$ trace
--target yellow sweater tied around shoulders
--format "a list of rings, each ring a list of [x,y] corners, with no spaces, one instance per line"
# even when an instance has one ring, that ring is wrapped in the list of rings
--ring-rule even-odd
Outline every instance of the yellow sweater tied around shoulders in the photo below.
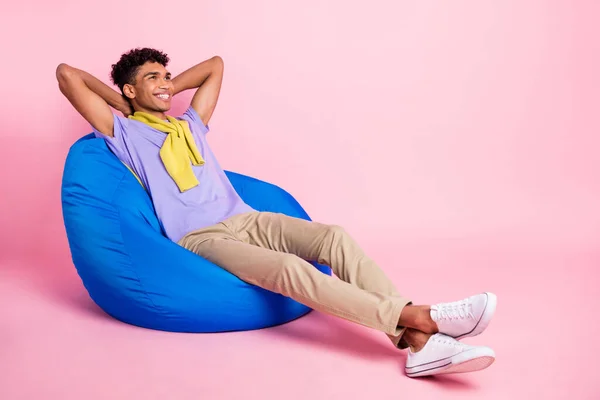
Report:
[[[167,171],[176,184],[181,192],[188,190],[198,185],[199,182],[194,173],[191,165],[199,166],[205,163],[196,145],[192,135],[187,121],[177,119],[167,115],[168,122],[161,119],[150,114],[138,111],[128,117],[131,119],[139,121],[167,134],[167,136],[160,150],[160,157]]]

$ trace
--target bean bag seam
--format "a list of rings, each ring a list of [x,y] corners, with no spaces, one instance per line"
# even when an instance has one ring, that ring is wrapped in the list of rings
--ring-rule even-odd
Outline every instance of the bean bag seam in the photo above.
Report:
[[[124,237],[122,229],[123,220],[120,209],[114,205],[115,196],[119,188],[123,182],[126,175],[124,170],[124,172],[118,183],[115,187],[115,189],[111,197],[111,204],[119,215],[118,221],[119,223],[119,233],[121,242],[126,250],[125,253],[130,264],[132,273],[135,275],[136,281],[138,284],[141,292],[147,299],[151,305],[155,310],[159,311],[164,314],[164,311],[154,303],[148,293],[145,289],[135,267],[131,255],[130,257],[131,252]]]

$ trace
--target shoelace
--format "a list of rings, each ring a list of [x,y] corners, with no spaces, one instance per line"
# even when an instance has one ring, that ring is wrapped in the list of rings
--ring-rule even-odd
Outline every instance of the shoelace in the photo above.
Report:
[[[462,349],[463,349],[468,346],[465,345],[465,344],[455,340],[448,338],[438,336],[434,338],[435,341],[443,345],[450,345],[457,348]]]
[[[437,320],[446,320],[473,319],[475,318],[473,312],[471,303],[467,300],[462,300],[462,301],[446,304],[437,307]]]

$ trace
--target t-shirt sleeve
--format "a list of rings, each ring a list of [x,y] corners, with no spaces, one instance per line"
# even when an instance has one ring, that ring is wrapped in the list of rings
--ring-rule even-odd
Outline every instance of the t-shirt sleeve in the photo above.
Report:
[[[191,105],[182,116],[183,119],[188,120],[192,124],[196,131],[205,136],[209,131],[209,127],[206,125],[204,123],[194,108]]]
[[[128,132],[129,120],[123,117],[121,117],[113,113],[113,120],[114,124],[113,131],[113,137],[104,134],[96,129],[92,126],[93,131],[96,137],[105,139],[108,147],[121,161],[131,168],[135,170],[129,148]]]

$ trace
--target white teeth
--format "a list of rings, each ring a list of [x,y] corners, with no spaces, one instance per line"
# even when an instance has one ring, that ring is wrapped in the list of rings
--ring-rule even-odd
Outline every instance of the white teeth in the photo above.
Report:
[[[156,96],[160,98],[162,99],[166,99],[165,100],[169,98],[169,95],[167,94],[160,94]]]

